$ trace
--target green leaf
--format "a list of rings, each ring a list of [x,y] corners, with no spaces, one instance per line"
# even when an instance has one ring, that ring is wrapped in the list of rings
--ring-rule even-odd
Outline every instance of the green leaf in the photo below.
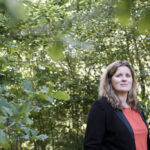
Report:
[[[50,102],[53,102],[54,99],[50,96],[47,96],[46,100]]]
[[[43,100],[47,99],[47,95],[41,92],[39,92],[38,97],[41,99],[45,99]]]
[[[36,136],[37,138],[38,139],[43,141],[48,138],[48,136],[44,134],[43,134]]]
[[[63,40],[65,43],[65,44],[69,46],[70,44],[72,47],[85,49],[89,50],[93,50],[94,49],[94,45],[91,44],[87,42],[82,42],[78,40],[74,40],[71,36],[66,34],[63,39]],[[75,53],[74,55],[76,55]]]
[[[39,96],[37,97],[43,100],[50,101],[48,102],[53,102],[53,98],[51,96],[47,95],[48,91],[48,90],[45,89],[44,91],[42,90],[44,93],[40,92],[39,91],[37,95]],[[46,91],[45,92],[45,90],[46,90]]]
[[[130,10],[133,3],[133,1],[131,0],[120,0],[118,4],[117,11],[117,16],[119,20],[119,22],[123,25],[129,25],[131,23],[131,19],[132,19],[130,14]]]
[[[24,80],[23,83],[26,90],[33,91],[32,85],[30,81],[26,80]]]
[[[60,100],[69,100],[69,98],[70,98],[68,94],[62,91],[58,91],[54,93],[53,92],[52,96],[57,99]]]
[[[3,113],[6,115],[8,114],[8,115],[12,116],[13,114],[12,110],[10,108],[3,106],[2,105],[2,109],[1,107]]]
[[[36,136],[37,135],[37,131],[33,129],[30,129],[30,133],[32,136]]]
[[[26,135],[22,136],[23,139],[28,140],[30,136],[29,135]]]
[[[49,56],[55,61],[61,60],[63,57],[63,51],[64,49],[63,42],[59,41],[55,41],[55,42],[50,45],[49,44],[48,52]]]
[[[33,110],[33,111],[38,112],[43,108],[36,106],[35,106]]]
[[[31,133],[30,132],[30,128],[25,126],[22,126],[21,129],[27,134]]]
[[[2,116],[0,116],[0,128],[5,128],[7,126],[4,125],[7,119],[6,117]]]
[[[4,98],[0,98],[0,109],[3,114],[7,116],[10,115],[10,117],[13,113],[12,109],[12,105],[9,104]]]
[[[31,104],[30,102],[26,102],[22,104],[19,108],[19,113],[22,114],[26,114],[30,112]]]
[[[8,139],[5,133],[5,131],[4,133],[1,129],[0,132],[0,145],[4,148],[6,149],[9,148],[9,144]]]
[[[150,8],[149,8],[147,9],[146,9],[141,17],[140,21],[138,23],[138,30],[141,32],[145,32],[149,30],[150,30]]]
[[[33,120],[32,120],[28,117],[25,119],[25,123],[29,125],[33,124]]]
[[[3,116],[0,116],[0,123],[5,123],[5,122],[7,118]]]
[[[16,0],[5,0],[5,4],[11,17],[12,17],[16,19],[22,19],[22,21],[25,17],[25,11],[23,5]]]
[[[46,86],[42,86],[41,88],[40,86],[40,91],[47,94],[49,92],[49,88]]]
[[[0,88],[0,93],[4,92],[6,88],[5,87],[3,84]]]
[[[6,106],[10,106],[9,105],[6,100],[2,97],[0,99],[0,107],[4,106],[8,107]]]

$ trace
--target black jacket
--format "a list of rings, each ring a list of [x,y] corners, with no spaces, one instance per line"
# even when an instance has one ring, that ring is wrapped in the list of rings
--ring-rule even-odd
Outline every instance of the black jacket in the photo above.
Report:
[[[89,113],[87,125],[84,142],[84,150],[136,150],[135,146],[134,135],[133,131],[129,123],[124,115],[121,110],[115,109],[108,102],[106,98],[102,98],[100,99],[95,101]],[[143,113],[140,114],[146,124],[145,119]],[[149,137],[147,140],[149,146]],[[148,145],[148,150],[150,150],[150,148]]]

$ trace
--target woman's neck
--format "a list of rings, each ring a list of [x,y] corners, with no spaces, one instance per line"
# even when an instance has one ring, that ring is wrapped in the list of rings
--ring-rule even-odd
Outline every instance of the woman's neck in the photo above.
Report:
[[[119,95],[118,93],[118,98],[119,98],[123,107],[130,107],[127,103],[127,93],[120,93]]]

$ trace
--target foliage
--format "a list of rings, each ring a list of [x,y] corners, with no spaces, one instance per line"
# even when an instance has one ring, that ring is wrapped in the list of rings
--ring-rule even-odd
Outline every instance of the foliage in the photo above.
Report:
[[[5,149],[18,150],[32,149],[36,150],[41,149],[60,150],[79,150],[83,149],[83,141],[86,124],[87,115],[93,101],[97,98],[99,78],[104,68],[110,63],[116,60],[126,60],[130,62],[135,69],[138,83],[138,97],[142,106],[148,122],[150,122],[150,118],[149,114],[150,104],[149,99],[150,91],[149,87],[150,83],[149,71],[150,59],[149,12],[149,2],[142,0],[128,0],[124,1],[118,0],[113,1],[107,0],[78,0],[74,1],[62,0],[46,0],[40,1],[36,0],[32,2],[28,0],[2,0],[0,3],[0,27],[1,34],[0,37],[0,78],[1,76],[0,87],[0,146]]]

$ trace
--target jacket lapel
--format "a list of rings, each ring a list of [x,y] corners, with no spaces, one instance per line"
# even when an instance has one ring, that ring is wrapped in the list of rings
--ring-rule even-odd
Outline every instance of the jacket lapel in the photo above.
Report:
[[[132,137],[132,138],[134,142],[134,135],[133,130],[130,124],[121,110],[116,109],[115,112],[119,119],[122,121],[129,131]],[[147,127],[148,129],[148,126],[147,126],[145,118],[142,112],[141,111],[140,115]],[[148,150],[150,150],[150,144],[149,139],[150,141],[149,137],[149,135],[147,139],[148,143]]]
[[[115,112],[119,119],[122,121],[129,131],[133,139],[134,139],[134,135],[133,130],[131,126],[125,116],[122,111],[118,110],[115,110]]]

